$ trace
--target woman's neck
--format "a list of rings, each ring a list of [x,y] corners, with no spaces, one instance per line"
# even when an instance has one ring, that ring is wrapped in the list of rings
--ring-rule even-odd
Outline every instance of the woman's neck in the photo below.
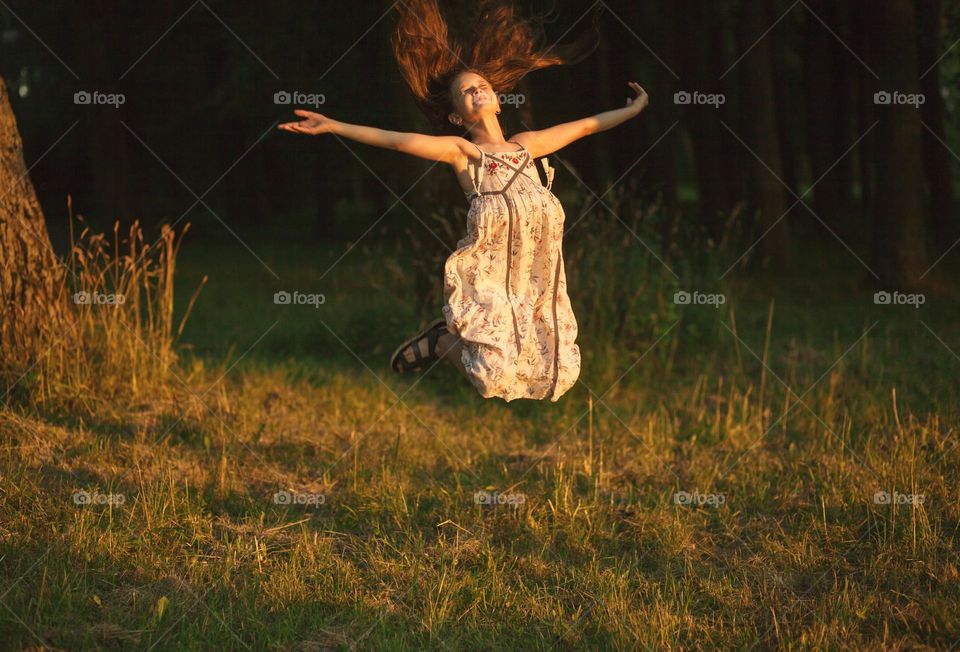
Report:
[[[500,126],[499,122],[495,116],[490,114],[484,116],[479,120],[472,124],[469,131],[474,143],[488,145],[501,145],[507,142]]]

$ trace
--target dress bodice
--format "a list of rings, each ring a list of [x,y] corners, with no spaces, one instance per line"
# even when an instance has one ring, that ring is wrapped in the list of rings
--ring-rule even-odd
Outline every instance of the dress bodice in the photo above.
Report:
[[[471,201],[476,195],[501,192],[506,186],[510,185],[516,172],[519,171],[540,185],[544,186],[549,190],[552,184],[553,170],[544,156],[541,161],[547,181],[544,185],[537,172],[532,158],[526,148],[515,141],[507,141],[519,145],[519,150],[503,152],[487,152],[476,146],[481,155],[481,159],[479,163],[468,162],[468,170],[474,190],[465,193],[467,200]]]

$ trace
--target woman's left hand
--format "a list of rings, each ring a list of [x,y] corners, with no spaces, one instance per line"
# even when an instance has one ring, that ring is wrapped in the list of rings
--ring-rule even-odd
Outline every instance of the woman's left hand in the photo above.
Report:
[[[649,103],[647,92],[636,82],[628,82],[628,86],[636,92],[637,96],[633,98],[627,98],[626,105],[628,107],[634,108],[638,115]]]

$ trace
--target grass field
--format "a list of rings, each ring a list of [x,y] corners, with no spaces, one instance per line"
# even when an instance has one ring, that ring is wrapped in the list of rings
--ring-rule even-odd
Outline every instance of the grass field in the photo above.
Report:
[[[675,306],[670,292],[647,304],[649,335],[616,339],[605,315],[569,273],[583,359],[581,382],[557,403],[485,400],[452,369],[440,365],[421,377],[392,375],[388,354],[430,316],[414,314],[406,262],[391,249],[362,244],[322,277],[345,250],[292,244],[254,247],[281,280],[277,281],[241,246],[188,243],[178,259],[178,313],[203,275],[210,275],[181,336],[181,362],[170,370],[169,391],[103,400],[87,413],[7,406],[0,413],[3,442],[0,485],[0,645],[3,649],[312,650],[785,649],[948,650],[960,640],[958,389],[960,336],[956,294],[927,295],[923,307],[876,305],[859,266],[782,278],[731,276],[703,292],[724,292],[723,306]],[[324,304],[276,306],[274,291],[323,292]]]

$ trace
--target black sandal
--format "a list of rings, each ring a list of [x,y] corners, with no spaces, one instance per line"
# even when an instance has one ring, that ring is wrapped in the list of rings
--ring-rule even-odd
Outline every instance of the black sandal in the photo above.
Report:
[[[394,372],[398,373],[419,370],[441,358],[436,352],[437,342],[441,336],[449,332],[444,318],[438,318],[430,324],[422,331],[399,346],[392,355],[390,363]],[[427,337],[427,356],[421,355],[420,342],[423,337]],[[404,354],[407,348],[411,348],[414,359],[411,363]]]

